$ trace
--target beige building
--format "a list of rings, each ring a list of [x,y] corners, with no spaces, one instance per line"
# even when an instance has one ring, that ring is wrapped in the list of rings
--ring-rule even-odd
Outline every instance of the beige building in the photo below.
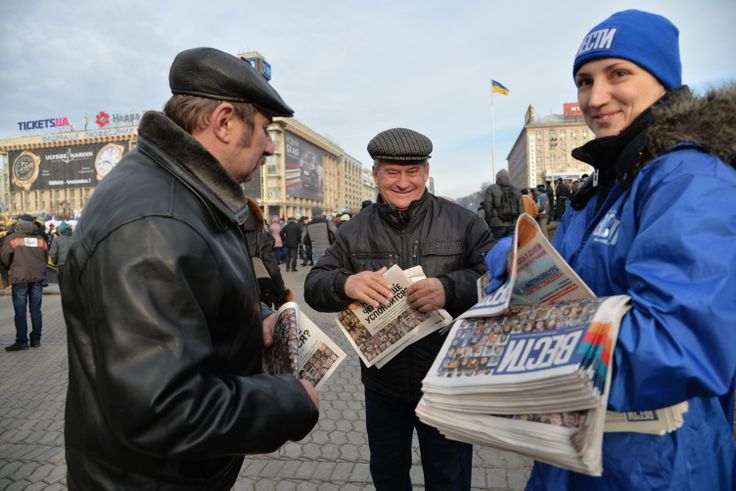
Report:
[[[100,180],[112,169],[127,151],[135,147],[137,139],[137,128],[132,126],[84,131],[73,131],[18,137],[0,140],[0,159],[2,166],[0,187],[3,211],[15,215],[24,212],[36,215],[45,214],[62,218],[70,218],[79,214]]]
[[[263,209],[265,217],[278,216],[284,218],[305,216],[311,216],[313,206],[320,206],[327,215],[336,215],[348,211],[355,212],[359,210],[363,195],[362,176],[363,164],[346,153],[338,145],[294,119],[277,117],[268,129],[274,144],[274,154],[267,157],[265,164],[254,175],[252,180],[244,185],[246,194],[254,198]]]
[[[525,124],[507,157],[510,179],[513,185],[520,188],[529,188],[560,177],[566,180],[579,179],[583,173],[592,173],[592,167],[573,158],[570,151],[595,137],[588,128],[576,103],[564,103],[563,113],[537,117],[534,109],[530,104],[525,117]]]
[[[94,191],[97,184],[137,142],[137,126],[128,126],[84,131],[75,131],[18,137],[0,140],[0,211],[16,215],[22,212],[70,218],[81,213],[84,205]],[[364,195],[363,168],[359,161],[345,153],[338,145],[292,118],[276,118],[268,128],[274,143],[275,154],[266,158],[266,163],[255,172],[252,181],[243,185],[246,193],[256,199],[264,210],[264,216],[311,216],[312,206],[321,206],[327,214],[342,213],[344,209],[357,213]]]
[[[361,171],[362,183],[362,201],[369,200],[375,202],[377,198],[378,193],[378,189],[374,180],[372,172],[372,166],[370,167],[363,167]]]

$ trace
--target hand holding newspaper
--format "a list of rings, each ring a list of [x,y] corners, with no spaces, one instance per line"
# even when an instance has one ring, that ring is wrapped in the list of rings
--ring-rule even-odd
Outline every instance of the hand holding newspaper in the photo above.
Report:
[[[393,297],[390,303],[376,308],[361,302],[355,302],[339,313],[336,322],[360,357],[364,364],[369,367],[374,365],[381,368],[407,346],[452,323],[452,317],[443,309],[424,313],[412,308],[407,300],[406,289],[412,283],[425,277],[420,266],[403,271],[395,264],[383,274],[392,286]]]
[[[273,345],[264,351],[264,370],[271,374],[289,373],[294,375],[298,378],[308,380],[318,391],[346,357],[345,352],[336,344],[315,324],[304,314],[296,303],[288,302],[278,310],[273,335]]]
[[[516,225],[514,245],[509,253],[509,280],[490,296],[483,297],[457,320],[423,382],[424,396],[415,410],[422,421],[436,427],[449,438],[518,452],[548,463],[591,475],[602,475],[601,451],[604,431],[638,431],[658,434],[676,429],[682,422],[682,414],[687,408],[687,403],[663,410],[621,414],[606,411],[611,375],[610,367],[620,322],[628,308],[628,296],[597,298],[555,250],[529,215],[521,215]]]

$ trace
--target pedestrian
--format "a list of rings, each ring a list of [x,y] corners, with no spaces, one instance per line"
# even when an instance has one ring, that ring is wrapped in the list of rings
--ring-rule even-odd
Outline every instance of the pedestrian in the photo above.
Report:
[[[548,239],[550,238],[548,232],[549,218],[551,213],[548,196],[545,190],[544,185],[540,184],[537,188],[537,192],[536,203],[538,211],[537,220],[541,230]]]
[[[604,434],[602,447],[603,477],[587,476],[536,461],[526,489],[688,489],[735,490],[736,448],[733,437],[736,376],[736,211],[732,205],[736,189],[735,155],[732,136],[736,123],[736,88],[732,86],[696,98],[683,83],[677,28],[663,16],[630,9],[613,15],[588,31],[574,59],[573,72],[581,113],[596,138],[573,151],[574,157],[595,167],[594,173],[582,184],[554,236],[553,245],[597,296],[629,294],[633,306],[622,319],[612,358],[612,375],[607,409],[621,412],[657,409],[688,401],[682,427],[664,436],[625,432]]]
[[[301,238],[299,226],[298,226],[294,217],[289,217],[288,222],[282,230],[281,234],[284,245],[287,249],[287,254],[286,271],[296,272],[297,256]]]
[[[426,189],[432,143],[427,137],[413,130],[394,128],[380,133],[369,142],[368,151],[374,161],[373,176],[379,191],[377,203],[364,209],[339,229],[336,241],[310,272],[305,281],[305,301],[317,311],[337,312],[357,300],[376,307],[390,303],[390,286],[381,274],[395,263],[403,269],[421,265],[427,278],[408,287],[408,300],[414,308],[424,312],[443,308],[456,317],[475,303],[476,281],[484,271],[483,256],[493,242],[485,223],[469,210],[433,195]],[[366,425],[370,452],[370,471],[376,490],[412,490],[410,477],[412,433],[416,429],[420,446],[425,488],[429,490],[469,490],[471,485],[472,446],[445,438],[434,428],[420,422],[413,411],[421,396],[421,383],[447,335],[434,333],[407,347],[380,369],[361,364],[361,378],[365,386]]]
[[[57,281],[61,289],[63,270],[67,254],[72,241],[72,228],[63,220],[56,229],[56,237],[52,242],[49,251],[49,255],[52,262],[57,267]]]
[[[299,228],[300,246],[299,250],[302,261],[301,266],[307,266],[308,262],[311,262],[311,248],[304,244],[303,240],[306,233],[306,228],[309,222],[309,216],[302,216],[299,224]]]
[[[323,215],[322,207],[316,206],[312,208],[312,214],[311,221],[306,227],[302,241],[311,251],[311,258],[312,264],[316,264],[320,258],[335,240],[336,227]]]
[[[149,111],[140,119],[137,144],[101,182],[86,205],[66,261],[62,297],[69,347],[69,380],[65,416],[67,484],[70,489],[127,489],[230,490],[237,479],[245,454],[274,452],[288,440],[301,440],[318,419],[318,397],[310,383],[290,375],[267,375],[262,371],[263,346],[270,346],[275,315],[260,303],[242,225],[250,211],[241,186],[274,149],[268,129],[272,116],[291,117],[293,113],[262,75],[246,61],[213,48],[195,48],[178,53],[168,74],[172,95],[162,112]]]
[[[46,241],[37,234],[37,225],[34,218],[30,215],[25,214],[19,217],[16,231],[4,238],[1,259],[4,266],[8,269],[9,279],[12,289],[12,297],[16,334],[14,343],[5,347],[5,351],[16,351],[28,349],[30,343],[31,348],[41,346],[42,324],[42,305],[43,289],[46,279],[46,269],[48,254],[48,246]],[[30,310],[31,325],[32,329],[28,335],[27,314]]]
[[[273,241],[272,253],[275,261],[277,265],[281,263],[281,254],[283,243],[281,236],[281,230],[282,228],[279,217],[273,216],[270,223],[269,228],[269,233],[271,234]]]
[[[554,190],[551,184],[551,180],[545,180],[545,191],[547,195],[548,199],[550,214],[549,220],[550,222],[558,220],[558,217],[556,217],[554,212],[555,210],[555,201]]]
[[[513,234],[516,221],[524,210],[520,191],[510,184],[508,170],[502,169],[496,173],[496,182],[487,187],[485,193],[483,202],[485,209],[484,216],[492,234],[496,240]]]
[[[529,215],[533,218],[536,219],[538,215],[538,208],[535,202],[530,193],[528,188],[522,188],[521,192],[523,207],[523,212]]]
[[[571,193],[570,188],[567,183],[565,183],[561,177],[557,181],[557,185],[555,189],[555,193],[556,215],[558,220],[561,220],[566,210],[569,203],[571,197]]]

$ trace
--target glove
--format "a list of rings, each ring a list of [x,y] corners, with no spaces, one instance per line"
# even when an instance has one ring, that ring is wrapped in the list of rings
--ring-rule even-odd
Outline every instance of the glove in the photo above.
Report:
[[[493,248],[486,254],[485,263],[491,280],[489,284],[485,287],[484,292],[488,295],[492,293],[505,283],[508,276],[507,267],[508,257],[512,244],[513,236],[508,236],[499,240]]]

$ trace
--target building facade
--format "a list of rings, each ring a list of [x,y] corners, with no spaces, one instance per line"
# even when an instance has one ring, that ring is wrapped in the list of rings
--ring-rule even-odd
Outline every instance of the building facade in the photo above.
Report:
[[[0,186],[3,212],[15,215],[22,213],[43,214],[66,219],[78,216],[97,185],[128,151],[135,147],[137,142],[137,126],[120,126],[114,128],[33,135],[0,140],[0,160],[3,164],[1,176],[3,181]]]
[[[96,186],[127,152],[135,148],[137,141],[137,126],[121,126],[112,128],[24,136],[0,140],[0,211],[15,216],[21,213],[53,216],[65,219],[79,216]],[[274,143],[274,155],[266,157],[265,164],[257,169],[250,182],[243,185],[246,194],[254,198],[264,210],[264,216],[310,216],[312,207],[321,206],[327,214],[359,211],[365,192],[362,164],[333,142],[292,118],[276,118],[268,129]]]
[[[274,154],[265,158],[265,163],[244,186],[246,194],[255,199],[262,208],[266,217],[277,216],[281,218],[311,216],[312,207],[319,206],[329,215],[359,211],[363,195],[362,164],[333,142],[295,119],[276,117],[268,129],[274,144]]]
[[[585,173],[590,174],[593,170],[591,166],[575,159],[571,155],[572,149],[580,146],[595,137],[586,125],[577,103],[564,103],[563,114],[554,114],[541,117],[536,117],[533,105],[528,107],[525,117],[525,124],[507,157],[510,180],[513,185],[520,188],[534,187],[548,180],[552,181],[558,178],[568,181],[579,179]]]

